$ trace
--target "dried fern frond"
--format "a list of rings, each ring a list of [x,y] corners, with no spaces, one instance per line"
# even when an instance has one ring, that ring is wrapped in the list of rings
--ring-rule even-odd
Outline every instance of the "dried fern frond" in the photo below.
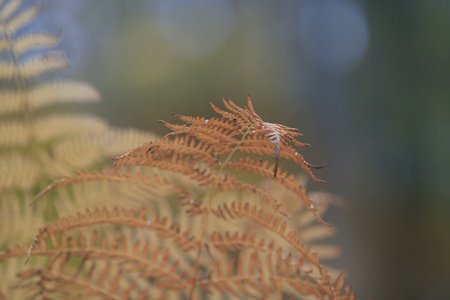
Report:
[[[283,125],[270,123],[263,121],[259,115],[254,111],[250,96],[247,98],[247,107],[241,108],[234,103],[231,99],[227,100],[223,99],[224,104],[229,110],[228,112],[221,110],[211,103],[211,105],[216,112],[222,115],[222,119],[213,118],[208,120],[200,117],[190,117],[174,114],[177,117],[189,125],[173,125],[166,122],[162,121],[164,125],[174,131],[166,135],[166,137],[174,135],[185,134],[194,137],[201,142],[210,147],[218,154],[226,154],[236,150],[246,153],[256,153],[262,155],[272,155],[276,160],[273,170],[273,176],[276,177],[277,173],[278,160],[280,157],[294,162],[303,168],[314,181],[321,182],[325,182],[317,178],[312,174],[311,169],[318,169],[324,166],[315,166],[306,162],[300,154],[296,151],[294,147],[305,147],[310,145],[296,141],[295,137],[302,136],[297,129],[291,128]]]
[[[296,151],[294,147],[303,147],[308,145],[297,141],[294,137],[301,136],[297,129],[290,128],[282,125],[264,122],[255,112],[250,97],[247,98],[247,107],[241,108],[229,99],[223,101],[229,111],[224,111],[212,105],[213,109],[223,117],[221,119],[213,118],[209,120],[199,117],[190,117],[173,114],[188,124],[182,125],[173,125],[163,121],[165,126],[173,130],[158,142],[148,143],[125,154],[116,158],[114,166],[136,165],[154,167],[184,174],[196,179],[202,185],[209,185],[224,181],[214,179],[209,169],[217,166],[221,168],[225,167],[245,171],[265,177],[272,177],[297,195],[313,213],[321,223],[326,224],[320,217],[306,191],[292,175],[285,172],[279,175],[278,159],[282,158],[295,163],[304,169],[311,178],[318,182],[325,182],[318,179],[312,174],[311,169],[320,168],[307,163],[301,154]],[[271,164],[267,161],[258,160],[248,156],[242,157],[237,161],[230,161],[231,155],[237,151],[244,153],[253,153],[262,156],[271,156],[275,158],[275,163]]]
[[[163,210],[166,215],[179,221],[170,226],[176,231],[166,236],[147,236],[130,229],[138,223],[149,226],[159,222],[159,214],[155,213],[152,217],[138,222],[127,220],[123,232],[124,236],[156,242],[161,247],[161,251],[170,251],[170,257],[178,262],[171,276],[178,276],[178,265],[184,270],[193,269],[182,281],[166,278],[165,287],[179,292],[192,299],[196,294],[229,296],[233,298],[294,295],[352,299],[353,295],[348,286],[344,288],[342,279],[330,269],[323,266],[315,250],[316,243],[334,234],[332,228],[310,223],[315,219],[325,224],[306,191],[304,179],[284,171],[272,161],[273,157],[285,159],[302,167],[310,178],[320,181],[310,173],[312,168],[294,148],[307,145],[294,140],[300,134],[294,129],[275,124],[264,123],[255,112],[249,98],[248,107],[244,109],[240,108],[230,100],[226,101],[227,112],[214,108],[223,118],[209,120],[199,117],[176,116],[188,124],[181,125],[163,124],[174,131],[159,140],[148,142],[115,158],[111,171],[95,172],[81,172],[56,181],[38,194],[35,199],[59,187],[92,183],[120,183],[131,185],[158,186],[170,189],[183,200],[178,202],[179,208],[167,205],[167,197],[149,194],[143,205]],[[33,245],[38,245],[38,240],[45,240],[54,234],[66,234],[73,229],[94,228],[103,222],[114,224],[113,219],[91,219],[83,214],[42,230]],[[339,252],[339,248],[325,244],[317,246],[319,252],[326,258],[335,257]],[[256,184],[244,181],[241,172],[257,175],[270,183]],[[189,179],[189,183],[174,180],[173,174]],[[159,281],[159,276],[148,270],[149,279]],[[185,193],[196,188],[200,194]],[[40,253],[32,247],[31,257]],[[232,161],[232,156],[239,151],[239,157]],[[187,225],[190,231],[182,231]],[[175,244],[169,242],[174,237]],[[307,205],[299,205],[299,201]]]
[[[256,252],[252,252],[247,255],[238,255],[237,259],[232,259],[224,263],[217,263],[215,267],[215,272],[200,282],[200,286],[208,293],[219,293],[232,295],[236,298],[257,298],[266,297],[279,299],[292,298],[296,298],[299,294],[303,297],[313,296],[317,299],[353,299],[353,296],[347,296],[349,293],[349,286],[343,288],[343,282],[339,279],[327,285],[317,281],[316,277],[308,272],[302,272],[302,262],[293,260],[288,256],[284,258],[277,256],[275,257],[270,254],[266,255],[261,255]]]
[[[149,218],[143,210],[106,209],[90,211],[63,219],[50,226],[42,228],[31,248],[31,257],[50,256],[50,264],[46,269],[32,270],[33,275],[49,270],[55,275],[47,283],[69,280],[70,285],[74,284],[73,270],[68,262],[77,257],[83,262],[77,265],[78,274],[84,274],[79,270],[91,270],[85,266],[107,260],[110,265],[120,265],[128,280],[133,282],[134,278],[145,278],[153,280],[153,289],[168,289],[186,296],[189,289],[192,284],[209,294],[227,294],[233,298],[270,296],[277,297],[284,294],[327,296],[337,299],[353,299],[348,286],[344,287],[343,282],[340,278],[333,280],[326,268],[321,265],[317,257],[310,248],[304,247],[295,234],[286,230],[286,222],[279,218],[271,219],[257,209],[244,205],[232,205],[229,210],[233,217],[258,219],[260,223],[295,246],[295,252],[288,252],[277,244],[253,234],[221,234],[219,229],[211,231],[211,240],[203,247],[208,247],[210,255],[203,258],[202,263],[209,272],[196,281],[179,260],[174,260],[175,250],[179,249],[183,255],[177,258],[193,257],[194,251],[201,245],[194,235],[195,230],[183,229],[184,220],[171,221],[167,218],[160,218],[157,214]],[[124,227],[147,232],[156,232],[158,239],[171,240],[171,246],[167,248],[160,246],[151,250],[152,242],[134,238],[126,231]],[[96,231],[96,227],[105,229],[104,225],[120,226],[121,230],[109,238]],[[29,250],[14,248],[3,255],[10,257],[24,257],[30,254]],[[105,284],[125,285],[124,278],[120,276],[115,279],[105,279]],[[75,292],[72,288],[60,286],[51,291],[57,293],[63,290],[70,295]],[[229,253],[238,253],[238,261],[231,259]],[[78,231],[84,228],[89,230],[87,235]],[[23,281],[16,286],[26,285]],[[112,297],[113,293],[109,291],[107,295]],[[220,252],[210,252],[214,248]],[[88,288],[99,287],[95,284]],[[35,278],[33,276],[21,278]]]

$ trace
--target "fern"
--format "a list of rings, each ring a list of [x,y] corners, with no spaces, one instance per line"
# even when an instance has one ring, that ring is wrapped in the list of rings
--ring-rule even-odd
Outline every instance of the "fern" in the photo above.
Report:
[[[108,172],[84,171],[56,181],[37,195],[36,199],[58,187],[94,183],[127,183],[131,185],[158,186],[169,190],[171,197],[148,196],[150,216],[146,215],[145,210],[126,210],[118,208],[90,211],[58,222],[42,229],[29,249],[17,251],[22,256],[60,256],[62,252],[71,256],[61,259],[66,262],[76,257],[85,263],[93,259],[114,261],[123,268],[131,282],[143,277],[151,279],[153,288],[161,292],[176,291],[183,297],[196,298],[201,294],[227,295],[235,298],[252,297],[316,296],[336,299],[353,297],[348,286],[344,287],[342,275],[335,277],[322,265],[317,255],[311,248],[304,245],[301,236],[310,241],[329,236],[332,231],[326,226],[302,184],[304,180],[281,169],[276,160],[280,158],[296,163],[314,180],[322,182],[311,173],[312,166],[293,148],[306,146],[292,137],[301,135],[295,130],[281,125],[264,122],[255,112],[250,97],[246,108],[240,108],[230,100],[224,100],[227,112],[212,106],[223,117],[208,119],[174,115],[184,121],[184,125],[163,124],[174,131],[157,141],[149,142],[114,159],[114,164]],[[312,226],[297,234],[300,223],[309,224],[304,218],[299,218],[301,210],[296,200],[300,200],[322,225]],[[102,224],[116,229],[114,246],[108,246],[108,239],[97,242],[97,228]],[[263,177],[263,184],[252,184],[239,178],[248,178],[247,173]],[[331,258],[339,251],[328,245],[323,252]],[[89,246],[82,231],[94,235],[94,240]],[[152,231],[150,235],[138,234],[141,230]],[[178,202],[180,209],[166,201]],[[286,211],[292,212],[295,218],[290,218]],[[64,262],[64,270],[72,265]],[[45,287],[40,287],[42,291],[51,292]],[[129,246],[130,236],[135,241]],[[180,181],[174,174],[186,179]],[[146,251],[139,249],[144,243]],[[270,163],[266,156],[276,161]],[[111,235],[108,228],[104,235]],[[232,156],[239,156],[237,160],[232,160]],[[157,247],[149,250],[152,243]]]
[[[67,111],[49,112],[52,106],[83,102],[94,103],[100,102],[100,93],[88,83],[74,80],[40,80],[41,75],[69,67],[69,63],[62,51],[47,51],[59,43],[61,36],[61,31],[55,34],[40,32],[23,32],[22,28],[39,14],[39,5],[22,8],[22,1],[0,1],[0,202],[0,251],[13,241],[17,243],[28,242],[34,235],[32,228],[42,227],[51,219],[56,219],[58,214],[63,214],[65,210],[50,203],[39,203],[30,209],[27,204],[36,193],[55,179],[70,174],[79,168],[92,168],[104,164],[111,155],[116,155],[130,148],[137,143],[142,143],[155,135],[131,129],[120,129],[112,128],[102,119],[84,114],[75,115]],[[15,264],[5,263],[0,266],[2,273],[0,280],[0,295],[10,295],[14,299],[23,299],[28,298],[21,292],[17,290],[6,292],[14,273],[21,269]],[[51,196],[60,198],[69,197],[73,200],[73,194],[57,193]],[[31,51],[36,54],[29,56]]]
[[[61,52],[48,53],[18,64],[19,57],[34,47],[53,47],[59,42],[60,34],[28,33],[18,38],[13,33],[38,13],[38,5],[20,12],[20,1],[12,0],[0,7],[1,34],[0,50],[10,52],[11,60],[1,62],[0,79],[17,83],[15,90],[10,83],[1,93],[0,114],[7,117],[0,123],[0,169],[2,198],[1,203],[2,223],[0,229],[13,228],[12,234],[20,233],[25,236],[13,240],[22,246],[12,246],[0,253],[0,262],[3,272],[0,288],[0,299],[81,299],[198,299],[285,298],[354,299],[354,295],[342,272],[324,266],[323,261],[339,256],[340,249],[322,241],[335,233],[321,217],[327,207],[340,202],[326,193],[306,193],[306,177],[322,183],[311,171],[322,168],[306,162],[299,150],[309,145],[296,139],[302,135],[297,129],[264,121],[256,112],[249,95],[246,107],[240,107],[229,99],[223,101],[225,110],[211,104],[218,117],[209,119],[174,114],[183,124],[173,124],[161,121],[171,132],[159,139],[150,134],[129,130],[112,129],[106,122],[93,116],[46,113],[48,106],[73,102],[98,102],[99,94],[88,84],[72,81],[47,82],[32,84],[29,79],[69,65]],[[115,156],[114,163],[109,169],[97,171],[106,156]],[[297,165],[307,176],[282,170],[285,164]],[[19,226],[39,229],[31,245],[30,230],[25,233],[19,230]],[[136,144],[141,146],[117,156]],[[18,277],[13,284],[10,279],[13,275]],[[9,233],[2,230],[2,236],[9,237]],[[74,169],[85,169],[74,174]]]

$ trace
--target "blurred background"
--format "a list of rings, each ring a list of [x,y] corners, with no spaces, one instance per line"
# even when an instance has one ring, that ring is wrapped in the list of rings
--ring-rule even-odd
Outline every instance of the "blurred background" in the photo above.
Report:
[[[360,299],[450,299],[450,0],[371,1],[317,0],[252,1],[220,0],[98,1],[41,0],[41,14],[29,26],[52,33],[64,32],[59,49],[66,51],[73,68],[57,73],[61,76],[84,80],[96,86],[103,96],[103,103],[85,109],[108,120],[114,126],[133,127],[164,134],[166,130],[157,120],[175,121],[172,112],[188,115],[215,116],[208,102],[221,106],[221,97],[230,97],[239,105],[245,105],[247,94],[251,94],[256,111],[267,121],[300,128],[305,135],[304,141],[314,145],[303,152],[306,159],[313,164],[327,164],[315,175],[330,182],[327,186],[309,183],[309,190],[322,190],[342,196],[348,202],[348,209],[333,211],[324,218],[339,230],[336,240],[345,250],[337,265],[350,271],[348,279]]]

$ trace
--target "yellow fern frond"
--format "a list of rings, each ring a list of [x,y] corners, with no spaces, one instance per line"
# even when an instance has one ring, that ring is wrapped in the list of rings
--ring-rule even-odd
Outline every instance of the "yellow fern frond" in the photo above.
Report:
[[[5,89],[6,90],[0,90],[0,115],[19,111],[21,103],[20,102],[20,95],[14,91]]]
[[[51,71],[61,70],[70,67],[69,63],[64,53],[62,52],[50,52],[45,55],[33,57],[27,60],[19,65],[19,71],[22,77],[29,79],[33,78]]]
[[[64,81],[56,81],[44,83],[37,86],[30,90],[28,94],[29,100],[30,109],[38,109],[52,104],[59,103],[86,102],[98,102],[101,97],[97,90],[89,84],[82,82],[68,80]]]
[[[106,133],[108,129],[108,125],[105,120],[98,117],[84,114],[82,115],[72,115],[60,114],[41,118],[35,121],[36,138],[38,141],[44,143],[48,141],[59,137],[84,136],[99,136],[99,140],[101,140],[101,135]]]
[[[10,152],[11,153],[2,154],[0,157],[0,191],[11,190],[16,189],[28,191],[34,186],[40,174],[40,167],[38,163],[34,160],[24,155],[18,153]]]
[[[6,191],[1,189],[0,206],[0,249],[3,249],[13,241],[20,244],[25,243],[29,243],[30,237],[35,231],[33,228],[45,226],[45,221],[41,216],[45,215],[45,209],[46,205],[42,203],[37,205],[31,209],[26,209],[23,202],[28,202],[32,197],[30,192],[25,192],[20,195],[15,194],[12,190]],[[15,187],[17,191],[21,187]],[[15,216],[15,218],[11,218],[11,216]],[[1,178],[2,182],[4,178]]]
[[[12,41],[5,40],[0,41],[0,51],[6,51],[10,46],[13,53],[18,56],[34,48],[39,47],[53,47],[57,45],[60,41],[61,37],[61,32],[57,34],[50,34],[42,32],[36,32],[34,33],[29,33],[19,37]],[[12,44],[10,45],[7,43],[9,42]]]
[[[22,1],[20,0],[12,0],[7,2],[6,2],[0,11],[0,19],[3,22],[10,17],[11,17],[11,15],[15,13],[19,6],[21,5]]]
[[[15,16],[6,22],[2,22],[3,24],[2,28],[3,32],[7,35],[12,35],[19,29],[23,26],[29,23],[39,12],[39,5],[35,5],[34,7],[29,8]],[[6,19],[4,16],[2,21]]]
[[[13,64],[8,62],[0,61],[0,80],[14,80],[18,71],[21,77],[28,79],[32,79],[33,78],[51,71],[60,70],[66,68],[70,66],[65,56],[62,52],[52,52],[43,56],[39,56],[33,57],[20,64],[18,67]]]
[[[115,157],[138,145],[144,144],[146,142],[150,140],[154,140],[158,138],[156,135],[150,132],[131,128],[126,129],[112,128],[110,126],[110,129],[106,135],[105,140],[105,153],[111,157]]]
[[[21,147],[25,145],[29,142],[29,133],[28,129],[24,123],[20,121],[6,121],[4,122],[0,122],[0,146],[5,147]]]

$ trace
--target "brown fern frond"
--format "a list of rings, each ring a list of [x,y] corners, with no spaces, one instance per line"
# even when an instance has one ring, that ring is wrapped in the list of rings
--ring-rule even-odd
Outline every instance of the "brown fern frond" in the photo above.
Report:
[[[210,184],[213,180],[213,176],[210,170],[199,161],[193,158],[193,154],[205,154],[209,156],[209,154],[198,150],[200,149],[191,149],[191,153],[187,154],[178,153],[174,150],[164,150],[168,148],[163,147],[162,150],[158,143],[150,143],[143,147],[139,148],[114,159],[115,161],[114,166],[115,168],[123,166],[146,166],[169,171],[187,176],[203,185]],[[170,148],[177,148],[176,144]]]
[[[137,287],[136,283],[132,282],[125,288],[119,287],[119,282],[124,276],[122,271],[118,270],[113,270],[109,264],[102,268],[98,268],[94,262],[86,271],[86,275],[79,272],[74,272],[72,274],[63,273],[57,270],[49,269],[33,269],[22,272],[18,275],[20,281],[12,287],[15,289],[23,289],[23,288],[35,290],[33,300],[36,296],[43,297],[40,299],[55,299],[52,297],[57,297],[57,299],[80,299],[84,298],[93,299],[131,299]],[[145,290],[141,292],[149,292]]]
[[[332,286],[332,278],[327,268],[323,267],[316,253],[311,248],[304,245],[302,240],[295,230],[289,229],[289,222],[282,218],[267,212],[256,205],[251,205],[247,203],[242,203],[232,202],[231,205],[225,203],[217,207],[212,209],[212,215],[220,219],[225,219],[228,224],[237,220],[247,220],[255,224],[254,228],[265,228],[260,237],[254,232],[247,231],[243,232],[241,237],[237,231],[232,235],[227,231],[213,230],[210,239],[210,246],[218,250],[220,253],[224,252],[254,251],[272,255],[281,259],[285,259],[290,256],[290,265],[302,271],[306,270],[318,281],[322,282],[328,286]],[[192,214],[195,215],[204,214],[208,211],[206,207],[194,206]],[[336,248],[323,247],[323,252],[327,255],[331,256],[337,252]],[[238,225],[237,228],[242,232],[243,225]],[[269,239],[270,236],[275,239]]]
[[[197,139],[197,140],[210,146],[218,154],[228,153],[239,141],[234,138],[241,134],[236,126],[225,120],[220,120],[214,118],[202,121],[198,123],[189,126],[183,125],[176,125],[170,124],[164,121],[159,121],[165,126],[174,131],[164,136],[168,137],[173,135],[186,134]],[[181,115],[173,114],[178,117]]]
[[[340,299],[337,297],[348,297],[350,293],[348,288],[342,289],[343,284],[340,280],[325,283],[312,276],[300,267],[298,262],[293,262],[289,256],[282,258],[278,256],[273,257],[272,254],[268,254],[263,257],[255,251],[248,256],[244,258],[242,254],[235,259],[228,262],[221,263],[217,262],[214,271],[205,279],[199,281],[199,286],[208,293],[230,294],[238,298],[250,297],[261,298],[259,297],[281,299],[288,295],[295,297],[299,295],[304,296],[314,296],[319,299],[326,297],[333,299]]]
[[[40,246],[32,251],[33,256],[40,255],[50,256],[50,262],[48,268],[56,268],[62,272],[66,269],[71,258],[77,257],[86,260],[115,262],[120,265],[126,271],[129,276],[135,276],[139,278],[150,278],[159,282],[158,285],[177,290],[186,290],[188,287],[189,277],[187,271],[181,269],[178,262],[171,259],[171,250],[158,247],[151,251],[149,242],[136,241],[130,244],[127,237],[119,233],[114,234],[114,239],[109,240],[105,237],[101,237],[94,230],[89,238],[80,232],[77,237],[66,236],[66,234],[56,235],[52,233],[48,234],[47,239],[43,239],[44,235],[36,242]]]
[[[261,155],[273,155],[277,160],[274,169],[274,177],[276,177],[277,171],[277,166],[278,158],[283,158],[294,162],[298,165],[302,167],[305,171],[314,181],[322,183],[326,183],[326,182],[315,177],[311,171],[311,169],[319,169],[325,166],[317,166],[310,164],[304,160],[303,156],[300,154],[293,148],[283,143],[279,144],[273,149],[267,147],[268,142],[274,143],[274,141],[272,133],[261,135],[255,135],[242,142],[242,147],[239,147],[238,150],[245,153],[255,153]],[[301,143],[302,145],[297,147],[305,147],[310,145]],[[295,139],[294,141],[298,143]]]
[[[266,212],[255,205],[251,206],[247,203],[240,203],[232,202],[231,205],[223,204],[212,210],[213,214],[221,219],[224,216],[234,219],[236,218],[247,219],[267,229],[283,239],[288,243],[303,257],[320,271],[319,273],[326,279],[326,274],[321,270],[323,269],[317,257],[309,248],[305,248],[294,230],[288,230],[288,222],[279,217],[275,217],[271,214]]]
[[[267,178],[272,177],[299,197],[321,223],[326,224],[320,217],[306,191],[293,176],[285,172],[279,175],[278,158],[283,158],[292,161],[301,166],[312,179],[323,183],[311,173],[311,168],[320,168],[307,163],[290,144],[299,147],[308,145],[296,141],[293,137],[302,136],[294,129],[281,125],[264,122],[255,112],[250,97],[247,103],[249,107],[241,108],[230,100],[223,100],[230,112],[224,112],[214,106],[212,107],[226,118],[209,120],[199,117],[191,117],[174,114],[189,125],[172,125],[165,122],[163,124],[174,130],[159,141],[147,143],[124,154],[114,159],[114,168],[129,166],[144,166],[168,171],[184,175],[198,182],[200,186],[215,185],[220,189],[234,190],[245,189],[259,193],[264,201],[271,204],[274,210],[286,215],[280,208],[279,203],[262,190],[236,180],[232,177],[214,175],[211,169],[219,165],[221,169],[226,166],[231,169],[244,170]],[[263,156],[272,156],[276,158],[275,164],[271,164],[267,161],[256,160],[248,156],[233,162],[223,158],[226,154],[231,155],[235,150],[245,153],[253,153]],[[49,191],[60,184],[56,184],[47,188],[43,192]]]
[[[300,185],[300,180],[296,179],[293,175],[286,172],[280,172],[279,176],[278,176],[273,179],[280,183],[284,186],[289,190],[295,193],[304,203],[308,209],[312,212],[319,222],[325,225],[329,226],[326,222],[322,220],[317,211],[312,201],[306,192],[306,189]],[[229,163],[229,167],[233,169],[246,170],[260,175],[269,179],[272,175],[271,170],[273,166],[269,167],[269,161],[256,160],[248,157],[245,158],[241,158],[237,161]]]
[[[325,182],[318,179],[312,174],[311,169],[321,168],[323,166],[315,166],[307,163],[294,147],[307,147],[309,144],[299,142],[294,138],[302,136],[297,129],[288,127],[283,125],[266,122],[255,112],[250,96],[248,96],[247,103],[247,107],[242,108],[235,104],[231,99],[223,100],[224,105],[229,111],[224,111],[211,104],[213,110],[222,116],[222,119],[213,118],[209,120],[199,117],[191,117],[175,114],[173,115],[190,125],[173,125],[163,121],[164,125],[173,131],[165,136],[183,134],[187,134],[195,137],[203,142],[213,145],[218,153],[225,154],[235,150],[235,148],[241,152],[252,153],[257,153],[261,155],[272,155],[276,160],[273,176],[276,177],[277,173],[278,159],[282,158],[293,161],[303,168],[312,179],[318,182]]]
[[[250,233],[246,231],[242,232],[243,231],[236,231],[232,234],[228,231],[223,232],[219,231],[212,231],[210,239],[210,245],[216,249],[221,253],[234,252],[243,250],[248,251],[256,251],[266,253],[271,253],[275,255],[284,255],[283,249],[275,244],[275,242],[273,239],[268,241],[263,237],[259,237],[254,233]]]
[[[177,136],[173,139],[163,138],[159,141],[152,142],[133,150],[125,155],[126,156],[135,155],[139,152],[142,154],[146,153],[156,154],[151,156],[151,159],[156,158],[158,153],[176,153],[190,156],[196,160],[206,164],[210,167],[214,167],[218,165],[219,161],[214,153],[215,149],[206,143],[196,140],[188,135],[186,136]],[[115,165],[121,165],[121,160],[124,156],[115,158]]]
[[[122,209],[115,207],[110,210],[105,208],[92,211],[88,210],[83,214],[79,213],[75,216],[66,217],[57,221],[52,225],[42,228],[39,232],[30,248],[30,252],[43,240],[49,236],[61,233],[66,233],[71,230],[102,225],[121,225],[129,228],[153,231],[157,232],[158,237],[166,239],[172,239],[176,245],[186,252],[197,247],[198,242],[196,242],[189,229],[183,231],[178,222],[169,222],[167,217],[161,217],[157,214],[153,215],[152,218],[147,217],[144,209],[137,211],[133,209]]]
[[[289,214],[281,209],[282,205],[276,198],[269,193],[265,189],[253,184],[240,181],[236,180],[234,176],[228,176],[224,175],[220,181],[217,186],[220,191],[230,190],[232,191],[234,190],[249,191],[259,196],[263,203],[267,205],[272,209],[274,213],[278,213],[288,218],[289,218]]]

